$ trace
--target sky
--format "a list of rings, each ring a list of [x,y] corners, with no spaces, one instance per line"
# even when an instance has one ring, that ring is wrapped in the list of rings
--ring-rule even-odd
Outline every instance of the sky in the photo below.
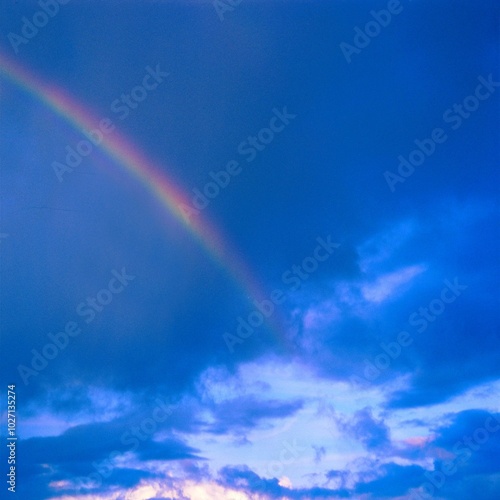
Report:
[[[500,498],[500,332],[498,327],[500,104],[500,5],[492,0],[429,1],[278,0],[0,1],[0,187],[1,467],[5,499],[13,490],[21,500],[156,500],[462,499],[491,500]],[[15,392],[15,429],[6,424],[12,416]]]

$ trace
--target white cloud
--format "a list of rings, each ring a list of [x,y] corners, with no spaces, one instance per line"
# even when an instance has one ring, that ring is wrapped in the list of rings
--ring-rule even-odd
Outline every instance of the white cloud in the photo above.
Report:
[[[402,285],[406,284],[412,280],[412,279],[425,271],[426,267],[422,265],[413,265],[397,270],[397,271],[385,274],[379,277],[373,282],[366,284],[361,287],[361,291],[363,296],[367,301],[379,304],[389,298],[400,289]]]

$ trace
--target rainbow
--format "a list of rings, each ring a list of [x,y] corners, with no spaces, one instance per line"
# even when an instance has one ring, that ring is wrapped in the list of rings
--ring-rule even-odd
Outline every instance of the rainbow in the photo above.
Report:
[[[137,182],[155,199],[162,209],[173,215],[199,244],[217,265],[224,269],[232,280],[243,293],[253,308],[255,307],[252,301],[265,299],[266,295],[248,267],[214,225],[198,215],[190,220],[181,207],[191,207],[191,200],[165,172],[134,147],[130,140],[126,139],[116,129],[104,135],[99,147]],[[0,73],[61,117],[78,131],[95,129],[100,120],[91,113],[63,90],[46,84],[33,74],[0,52]],[[267,321],[270,330],[283,342],[283,330],[280,323],[275,316],[280,316],[276,311]],[[234,324],[236,329],[236,318]]]

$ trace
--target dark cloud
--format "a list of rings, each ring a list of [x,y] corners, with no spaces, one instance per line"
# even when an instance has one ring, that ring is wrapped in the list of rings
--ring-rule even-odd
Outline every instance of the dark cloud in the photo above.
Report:
[[[27,454],[20,467],[20,476],[28,479],[30,484],[46,485],[50,482],[63,480],[76,481],[76,489],[82,489],[86,492],[101,492],[114,485],[127,488],[139,483],[141,479],[152,477],[151,473],[137,469],[126,469],[112,465],[110,460],[129,451],[135,452],[137,458],[142,461],[151,460],[174,460],[196,458],[196,450],[188,446],[178,439],[171,438],[153,442],[153,433],[148,434],[137,425],[121,420],[104,423],[89,424],[72,427],[59,436],[30,438],[19,442],[19,447]],[[95,487],[91,486],[97,481]]]
[[[323,376],[349,381],[355,377],[365,385],[382,385],[402,375],[409,375],[408,388],[393,394],[387,404],[392,408],[422,406],[439,403],[478,384],[498,378],[500,371],[495,355],[499,337],[496,315],[495,283],[492,277],[498,272],[493,254],[498,251],[498,237],[477,249],[477,242],[482,240],[482,234],[490,234],[498,218],[498,209],[492,202],[473,199],[460,204],[453,196],[447,203],[437,199],[432,210],[425,210],[406,219],[396,218],[377,233],[358,243],[362,251],[357,263],[370,262],[371,269],[354,280],[331,280],[329,289],[320,293],[304,293],[297,305],[303,314],[297,315],[296,338],[301,346],[298,356]],[[362,286],[383,275],[420,264],[424,271],[404,287],[379,304],[369,303],[361,292]],[[302,322],[308,311],[330,313],[335,307],[337,311],[330,321],[307,329]],[[401,331],[409,332],[411,343],[389,357],[380,344],[392,345]],[[447,283],[459,291],[454,301],[444,306],[438,304],[443,288],[450,288]],[[436,234],[446,235],[447,245],[433,245]],[[381,368],[374,367],[379,355],[387,357]],[[449,244],[462,250],[459,254],[449,254]],[[461,370],[461,377],[454,376],[458,366]]]
[[[394,463],[384,464],[375,467],[377,479],[362,479],[372,473],[368,470],[357,479],[355,491],[360,494],[368,493],[376,497],[390,498],[402,496],[410,490],[417,489],[425,493],[451,500],[455,499],[463,487],[469,492],[481,484],[482,498],[493,499],[498,488],[497,472],[500,461],[500,414],[491,414],[483,410],[467,410],[450,416],[451,423],[434,429],[435,439],[424,444],[418,455],[411,458],[434,458],[431,471],[416,465],[402,466]],[[401,454],[401,450],[395,449],[390,451],[396,455]],[[333,478],[342,477],[338,471],[334,471]],[[441,458],[444,454],[448,455],[446,459]]]
[[[314,459],[315,463],[320,463],[322,459],[326,454],[326,448],[323,446],[314,446],[313,444],[313,450],[314,448],[315,455]]]
[[[262,478],[245,466],[239,467],[226,467],[219,471],[219,484],[232,488],[243,491],[249,494],[256,494],[267,495],[269,498],[277,500],[281,498],[288,499],[301,499],[306,500],[319,498],[324,499],[328,499],[343,498],[347,497],[347,492],[342,490],[337,491],[323,488],[297,489],[291,489],[280,486],[277,479],[266,479]]]
[[[379,478],[365,482],[358,483],[355,488],[356,494],[370,494],[370,498],[386,498],[397,497],[405,495],[409,489],[415,488],[422,484],[424,468],[415,465],[407,466],[402,466],[394,463],[385,464],[376,472],[380,474]]]
[[[209,431],[218,434],[222,434],[230,432],[238,432],[242,430],[251,430],[267,420],[286,418],[293,415],[303,407],[303,401],[293,401],[289,402],[276,400],[261,400],[253,396],[243,396],[234,399],[223,401],[212,408],[214,418],[215,422],[209,426]]]
[[[336,417],[336,421],[339,429],[361,442],[365,446],[367,450],[381,450],[390,444],[390,435],[388,426],[380,419],[374,418],[370,408],[365,408],[356,412],[352,418],[348,420],[340,417]]]
[[[435,460],[434,464],[435,470],[441,470],[448,461],[450,466],[455,472],[450,478],[452,482],[464,476],[483,476],[497,474],[500,461],[500,414],[487,412],[483,410],[466,410],[454,415],[450,425],[436,429],[437,437],[431,445],[445,449],[450,452],[453,458],[449,460]]]
[[[136,454],[140,460],[144,461],[151,460],[176,460],[194,458],[200,458],[195,454],[196,450],[175,439],[170,439],[168,440],[158,441],[148,440],[141,446],[139,448]]]

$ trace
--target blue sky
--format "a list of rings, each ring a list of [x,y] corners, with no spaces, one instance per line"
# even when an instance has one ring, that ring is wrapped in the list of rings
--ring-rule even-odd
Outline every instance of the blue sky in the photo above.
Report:
[[[190,199],[213,188],[213,177],[229,180],[194,218],[217,226],[263,291],[258,299],[232,278],[225,263],[214,260],[172,212],[163,210],[149,192],[98,146],[60,181],[53,167],[85,137],[80,130],[0,73],[1,196],[0,203],[2,390],[16,384],[17,434],[16,493],[24,500],[136,500],[416,499],[420,498],[493,500],[500,497],[500,383],[498,309],[498,173],[500,124],[499,7],[495,1],[252,1],[212,3],[208,1],[72,2],[2,2],[0,52],[54,89],[61,89],[98,119],[111,119],[114,130],[159,167]],[[44,25],[28,39],[25,32],[36,18]],[[264,299],[273,312],[260,326]],[[168,72],[155,87],[147,74]]]

